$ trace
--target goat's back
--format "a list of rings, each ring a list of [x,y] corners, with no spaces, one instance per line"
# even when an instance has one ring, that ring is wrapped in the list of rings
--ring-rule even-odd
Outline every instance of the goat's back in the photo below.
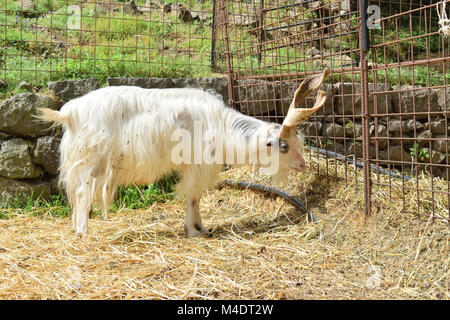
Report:
[[[91,92],[84,96],[70,101],[63,106],[60,112],[64,115],[68,115],[71,120],[70,128],[74,131],[100,128],[105,128],[122,126],[134,121],[150,120],[152,126],[162,127],[176,119],[180,113],[185,114],[189,113],[196,120],[203,121],[207,120],[215,113],[220,114],[222,109],[226,108],[223,103],[218,97],[199,89],[145,89],[137,87],[120,86],[118,87],[107,87]]]
[[[148,183],[158,178],[163,174],[178,169],[171,160],[171,150],[178,142],[171,139],[172,133],[178,129],[186,129],[193,135],[193,125],[195,121],[201,122],[205,129],[214,128],[220,123],[220,117],[227,108],[221,99],[200,89],[145,89],[137,87],[120,86],[103,88],[71,101],[64,105],[60,112],[61,118],[67,119],[66,129],[61,144],[61,179],[80,159],[84,159],[84,169],[95,175],[104,175],[107,168],[121,169],[123,174],[114,174],[125,184],[133,182]]]

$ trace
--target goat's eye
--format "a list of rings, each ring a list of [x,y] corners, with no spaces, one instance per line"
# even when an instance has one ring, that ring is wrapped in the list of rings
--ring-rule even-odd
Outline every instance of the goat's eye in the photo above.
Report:
[[[281,153],[288,153],[289,151],[289,145],[282,139],[280,139],[279,142],[280,149]]]

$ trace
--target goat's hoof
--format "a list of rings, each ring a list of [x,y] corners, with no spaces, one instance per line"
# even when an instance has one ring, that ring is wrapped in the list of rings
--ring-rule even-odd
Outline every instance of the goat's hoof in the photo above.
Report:
[[[80,239],[84,238],[82,237],[85,236],[85,234],[78,232],[76,233],[76,237],[78,237]]]
[[[207,229],[202,226],[200,227],[197,225],[196,224],[194,228],[186,228],[185,226],[185,230],[188,237],[194,237],[203,236],[212,237],[212,229]]]
[[[76,233],[76,237],[80,238],[78,239],[86,238],[87,236],[87,230],[85,229],[86,230],[80,229],[82,230],[77,230]]]
[[[206,227],[201,226],[199,229],[197,225],[194,227],[199,231],[200,231],[201,234],[207,237],[212,237],[212,228],[208,229],[204,228]]]
[[[212,228],[207,229],[205,228],[204,227],[202,231],[201,231],[203,235],[204,235],[208,237],[212,237],[213,233],[211,232],[213,231]]]
[[[212,228],[208,229],[205,233],[203,233],[206,237],[211,238],[213,235]]]
[[[189,237],[189,238],[201,236],[202,234],[201,232],[195,229],[191,230],[186,230],[187,237]]]

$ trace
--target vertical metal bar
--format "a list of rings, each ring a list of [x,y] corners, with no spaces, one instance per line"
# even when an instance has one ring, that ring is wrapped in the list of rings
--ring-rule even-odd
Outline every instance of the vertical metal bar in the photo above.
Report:
[[[367,26],[367,16],[368,0],[360,0],[361,20],[361,25],[362,29],[361,38],[360,44],[364,52],[365,52],[369,51],[370,47],[370,43],[369,34]]]
[[[369,96],[368,85],[368,70],[366,54],[369,49],[369,34],[367,26],[367,12],[368,0],[360,0],[360,14],[361,18],[360,37],[360,57],[361,79],[361,104],[362,110],[363,150],[364,178],[364,192],[365,214],[367,218],[370,214],[371,210],[371,186],[372,184],[370,178],[370,144],[368,100]]]
[[[259,29],[259,43],[257,48],[258,52],[257,51],[258,66],[260,66],[262,59],[262,43],[264,40],[265,35],[264,32],[263,28],[264,22],[264,0],[260,0],[260,12],[258,25]]]
[[[216,53],[215,51],[217,34],[216,36],[216,0],[213,0],[213,8],[211,32],[211,38],[212,36],[211,43],[211,70],[214,71],[217,69],[216,60]]]
[[[231,55],[229,39],[230,39],[228,32],[228,23],[229,23],[227,14],[226,5],[226,0],[221,0],[221,10],[223,10],[222,14],[223,20],[224,35],[226,50],[227,69],[228,81],[228,92],[229,100],[228,102],[230,107],[233,108],[235,107],[234,90],[234,80],[231,62]]]

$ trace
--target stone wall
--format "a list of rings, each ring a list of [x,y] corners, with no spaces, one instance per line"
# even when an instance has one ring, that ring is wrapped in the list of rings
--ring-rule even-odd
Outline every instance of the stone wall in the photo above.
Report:
[[[47,95],[34,93],[31,87],[30,91],[15,95],[9,99],[0,102],[0,202],[3,206],[8,202],[24,201],[31,195],[40,195],[46,199],[52,194],[59,192],[56,179],[58,171],[59,153],[58,151],[62,132],[59,128],[52,128],[51,124],[41,122],[36,120],[37,109],[43,107],[59,110],[63,104],[73,98],[81,96],[90,91],[98,88],[97,79],[87,79],[74,81],[52,82],[48,84],[52,93]]]
[[[411,148],[415,148],[419,151],[423,149],[423,157],[417,160],[425,164],[421,168],[427,163],[440,164],[446,164],[448,151],[450,144],[450,119],[446,122],[444,112],[450,110],[450,88],[426,88],[407,86],[392,87],[385,84],[377,84],[369,83],[369,100],[368,106],[370,114],[378,114],[378,117],[372,117],[369,126],[370,135],[376,139],[371,140],[370,153],[371,158],[386,161],[411,162]],[[324,106],[307,122],[301,125],[301,129],[311,141],[313,145],[349,156],[354,155],[358,158],[362,158],[361,85],[357,83],[350,83],[343,82],[334,84],[324,84],[322,88],[326,93],[327,100]],[[235,83],[235,99],[240,104],[240,108],[243,113],[280,121],[286,114],[295,91],[301,83],[291,82],[272,83],[253,79]],[[447,177],[446,169],[434,167],[433,174]],[[304,105],[311,107],[314,103],[313,98],[308,98]],[[400,118],[399,113],[405,114]],[[378,141],[377,147],[374,140]]]
[[[446,88],[446,93],[443,88],[435,89],[404,87],[391,87],[379,84],[375,89],[373,84],[369,84],[369,91],[382,92],[389,92],[369,95],[369,112],[380,116],[371,118],[369,125],[369,132],[371,136],[370,155],[372,159],[407,162],[411,162],[411,149],[423,152],[418,161],[424,164],[421,168],[425,167],[426,163],[441,164],[446,164],[450,142],[447,137],[450,137],[450,120],[445,120],[444,112],[450,110],[450,88]],[[358,158],[362,158],[362,128],[360,116],[354,117],[350,115],[361,115],[361,104],[360,97],[352,95],[361,93],[359,84],[339,83],[335,85],[336,89],[332,109],[317,113],[317,117],[301,126],[307,135],[320,147],[348,155],[354,155]],[[447,177],[446,169],[434,167],[433,174]],[[404,115],[387,116],[391,113]],[[427,111],[436,112],[431,115]],[[377,147],[375,141],[379,141]]]
[[[98,88],[97,79],[85,79],[73,81],[52,82],[48,84],[50,91],[48,95],[29,92],[18,94],[0,103],[0,198],[4,200],[22,199],[32,194],[40,194],[45,198],[59,191],[56,185],[57,170],[59,158],[58,151],[61,134],[60,129],[38,121],[34,118],[37,108],[44,107],[59,110],[64,103]],[[312,120],[303,124],[302,129],[318,146],[344,154],[362,156],[362,145],[360,141],[362,130],[360,117],[350,116],[361,113],[360,84],[338,83],[333,85],[324,83],[323,88],[327,94],[327,102]],[[445,123],[443,114],[428,118],[427,114],[418,114],[415,121],[412,116],[405,116],[401,119],[394,117],[378,117],[377,128],[374,121],[370,121],[370,133],[379,137],[415,137],[421,149],[429,146],[429,138],[440,139],[431,143],[432,149],[430,154],[432,163],[446,163],[448,150],[446,136],[450,135],[450,122]],[[279,121],[286,113],[295,90],[299,84],[292,82],[272,83],[256,80],[241,80],[235,83],[235,99],[239,104],[242,112],[250,115],[271,117]],[[376,108],[378,113],[393,113],[427,112],[429,104],[432,112],[450,110],[450,87],[445,95],[444,89],[429,89],[405,87],[392,88],[377,84],[376,91],[390,91],[390,93],[370,95],[369,108],[373,114]],[[127,85],[139,86],[145,88],[169,88],[198,87],[213,91],[223,97],[224,101],[228,101],[227,79],[222,77],[215,78],[184,79],[134,78],[108,78],[108,86]],[[404,140],[403,147],[398,140],[394,141],[378,140],[378,159],[411,161],[409,148],[415,143],[411,140]],[[376,156],[374,143],[371,147],[372,158]],[[433,172],[446,176],[443,168]],[[312,106],[313,101],[309,98],[304,105]],[[369,90],[375,89],[372,83]]]

